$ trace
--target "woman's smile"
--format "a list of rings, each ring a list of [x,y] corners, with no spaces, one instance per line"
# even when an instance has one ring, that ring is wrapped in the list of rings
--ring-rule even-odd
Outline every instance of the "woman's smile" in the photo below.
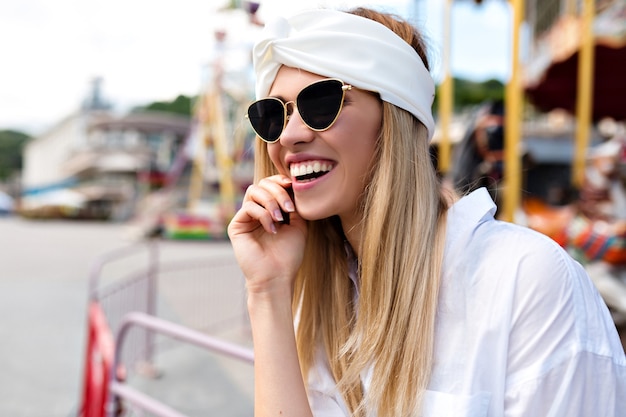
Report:
[[[333,163],[325,160],[311,160],[297,163],[292,163],[290,166],[290,173],[294,182],[302,183],[303,182],[308,182],[321,177],[330,172],[333,168]]]

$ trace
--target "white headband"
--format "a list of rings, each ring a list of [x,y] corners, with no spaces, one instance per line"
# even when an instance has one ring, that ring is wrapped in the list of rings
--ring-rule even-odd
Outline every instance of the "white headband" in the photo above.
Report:
[[[374,91],[380,94],[381,99],[408,111],[427,127],[430,141],[433,135],[435,126],[431,110],[435,89],[433,80],[420,57],[411,46],[387,27],[375,21],[345,12],[324,9],[302,12],[288,19],[280,18],[266,24],[260,39],[253,48],[253,61],[256,74],[256,97],[262,98],[267,96],[281,65],[298,68],[323,76],[340,78],[345,82],[359,88]]]

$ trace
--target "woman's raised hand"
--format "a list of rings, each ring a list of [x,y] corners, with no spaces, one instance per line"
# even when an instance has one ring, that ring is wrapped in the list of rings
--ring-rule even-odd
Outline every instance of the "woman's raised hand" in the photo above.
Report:
[[[249,292],[265,292],[290,288],[302,261],[307,231],[306,223],[295,211],[294,203],[286,189],[291,186],[291,179],[282,175],[275,175],[261,180],[247,189],[241,209],[236,213],[229,225],[228,232],[238,262],[246,277]],[[289,224],[281,223],[283,216],[280,209],[290,214]]]

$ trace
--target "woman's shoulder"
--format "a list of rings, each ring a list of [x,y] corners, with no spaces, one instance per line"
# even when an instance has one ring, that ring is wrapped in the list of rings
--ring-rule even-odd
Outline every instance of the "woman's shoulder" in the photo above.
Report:
[[[484,274],[490,271],[494,274],[510,276],[513,271],[533,271],[543,275],[558,275],[567,274],[576,263],[563,248],[550,238],[525,226],[497,220],[494,218],[495,206],[483,188],[462,199],[452,207],[448,214],[445,258],[444,259],[444,269],[471,271],[478,271]]]
[[[604,321],[608,313],[600,295],[583,267],[552,239],[527,227],[494,219],[492,215],[485,215],[472,222],[453,220],[454,228],[448,231],[449,240],[444,257],[442,288],[443,297],[461,301],[468,311],[474,310],[479,316],[488,304],[502,315],[504,326],[513,326],[520,320],[544,320],[541,318],[561,316],[576,327],[590,319]],[[450,304],[451,300],[445,300],[445,304]]]
[[[486,215],[473,222],[456,222],[449,232],[452,237],[446,248],[440,299],[439,326],[448,336],[463,325],[472,331],[460,330],[466,343],[474,343],[477,347],[475,351],[485,352],[492,361],[500,354],[508,372],[518,375],[520,380],[556,366],[580,354],[611,358],[622,370],[626,364],[613,322],[604,302],[584,268],[553,240],[542,234],[523,226],[496,220],[492,216]],[[495,337],[508,349],[501,352],[492,346]]]
[[[494,262],[498,260],[509,264],[517,262],[536,267],[564,268],[578,263],[559,244],[549,237],[525,226],[493,219],[476,225],[465,244],[467,249],[481,253],[481,258],[488,262]]]

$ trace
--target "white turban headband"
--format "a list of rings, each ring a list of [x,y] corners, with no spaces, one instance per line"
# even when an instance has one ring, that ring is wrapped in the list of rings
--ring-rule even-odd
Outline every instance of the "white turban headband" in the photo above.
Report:
[[[356,87],[379,93],[381,99],[408,111],[427,127],[430,141],[433,135],[435,126],[431,110],[435,89],[433,80],[420,57],[411,46],[387,27],[370,19],[339,11],[325,9],[302,12],[288,19],[282,18],[267,23],[259,40],[253,48],[253,61],[257,79],[256,96],[262,98],[267,96],[281,65],[302,69],[319,75],[338,78]]]

